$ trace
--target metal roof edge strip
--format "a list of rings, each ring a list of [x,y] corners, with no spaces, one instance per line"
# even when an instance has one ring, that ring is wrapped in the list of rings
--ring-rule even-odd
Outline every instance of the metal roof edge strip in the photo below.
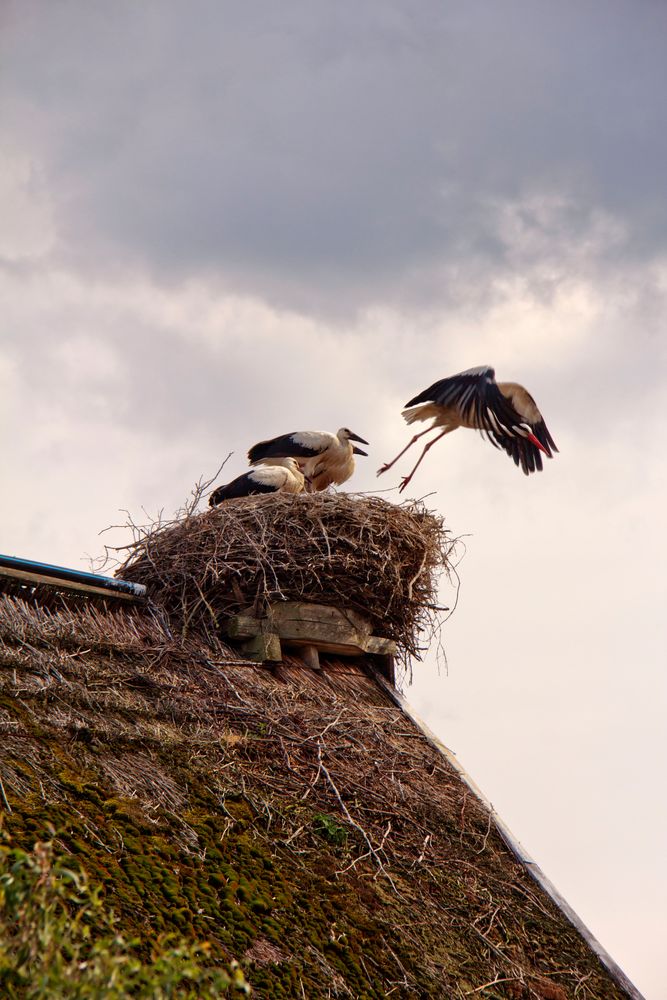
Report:
[[[0,554],[0,575],[38,584],[43,584],[100,595],[130,599],[139,599],[145,597],[146,589],[144,585],[87,572],[22,558]]]
[[[423,734],[428,741],[450,764],[490,814],[499,833],[508,848],[584,939],[616,984],[633,1000],[646,1000],[643,996],[560,893],[538,865],[525,850],[506,824],[501,820],[490,801],[460,763],[455,755],[417,714],[406,699],[375,669],[371,668],[376,681],[394,702]]]

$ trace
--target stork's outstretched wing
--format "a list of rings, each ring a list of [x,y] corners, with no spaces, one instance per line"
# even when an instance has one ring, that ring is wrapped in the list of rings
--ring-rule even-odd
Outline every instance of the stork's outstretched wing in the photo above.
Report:
[[[429,402],[448,410],[464,425],[479,430],[496,447],[503,449],[526,474],[543,469],[541,451],[550,457],[557,448],[533,398],[523,387],[513,383],[496,383],[494,368],[484,366],[471,369],[438,381],[406,404],[406,409]]]
[[[494,368],[483,366],[468,370],[438,381],[408,402],[405,409],[423,403],[432,402],[440,406],[453,409],[463,424],[491,434],[512,436],[512,426],[521,422],[521,417],[500,391],[495,380]]]

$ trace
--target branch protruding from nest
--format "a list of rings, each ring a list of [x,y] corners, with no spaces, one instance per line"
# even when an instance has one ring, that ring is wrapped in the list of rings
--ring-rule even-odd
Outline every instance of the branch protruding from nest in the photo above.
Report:
[[[129,556],[117,572],[123,578],[145,584],[153,601],[161,605],[181,632],[216,630],[230,616],[251,607],[257,615],[265,614],[270,604],[283,600],[310,602],[358,611],[371,622],[375,634],[397,641],[402,659],[419,658],[439,624],[437,586],[441,571],[449,572],[454,542],[440,518],[417,501],[396,505],[374,496],[323,493],[294,495],[277,494],[235,499],[199,515],[189,510],[182,519],[135,529],[135,540],[128,546]]]

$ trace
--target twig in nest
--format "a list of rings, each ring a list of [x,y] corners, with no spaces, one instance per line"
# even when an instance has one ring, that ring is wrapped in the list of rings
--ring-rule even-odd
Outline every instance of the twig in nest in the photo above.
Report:
[[[438,628],[440,608],[437,599],[438,574],[449,571],[451,554],[455,544],[439,517],[412,501],[397,506],[377,497],[318,493],[295,496],[280,494],[239,498],[201,514],[195,514],[192,500],[174,520],[141,527],[129,522],[134,538],[126,547],[127,558],[118,571],[124,578],[147,585],[152,600],[160,604],[177,630],[211,636],[228,616],[251,609],[260,618],[270,604],[285,600],[323,604],[358,612],[369,621],[375,634],[396,641],[400,658],[406,665],[411,657],[419,659],[428,644],[420,637],[425,631],[429,640]],[[192,495],[201,498],[201,488]]]

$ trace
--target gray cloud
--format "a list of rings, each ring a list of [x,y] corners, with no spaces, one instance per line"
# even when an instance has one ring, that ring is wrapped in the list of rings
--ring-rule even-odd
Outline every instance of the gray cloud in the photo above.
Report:
[[[473,2],[444,10],[440,4],[371,3],[365,5],[310,3],[240,5],[203,0],[190,4],[165,3],[51,4],[32,1],[6,15],[5,114],[17,145],[32,155],[53,205],[59,259],[94,271],[139,270],[164,283],[204,275],[226,288],[303,309],[395,300],[482,295],[494,278],[528,265],[519,248],[541,236],[564,271],[583,263],[572,256],[604,214],[620,226],[619,238],[590,247],[587,263],[650,254],[665,243],[664,177],[667,140],[662,102],[667,74],[664,47],[667,12],[662,4],[555,5],[524,0],[495,5]],[[501,209],[514,204],[523,219],[521,232],[506,232]]]

